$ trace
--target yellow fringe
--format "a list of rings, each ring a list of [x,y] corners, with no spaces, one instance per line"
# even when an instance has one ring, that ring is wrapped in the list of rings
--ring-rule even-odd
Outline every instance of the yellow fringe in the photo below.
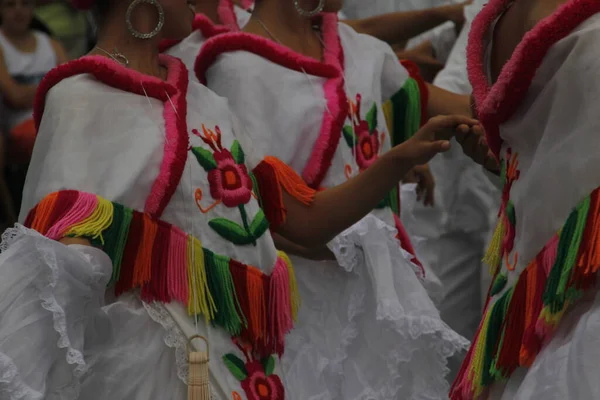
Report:
[[[486,312],[482,326],[483,327],[478,336],[477,343],[473,344],[475,347],[472,357],[471,364],[471,369],[468,373],[469,381],[474,382],[480,382],[483,374],[485,351],[485,346],[487,339],[487,328],[489,325],[489,320],[491,316],[492,305],[490,304]],[[474,391],[476,399],[478,397],[483,393],[483,387],[480,385],[475,385]]]
[[[187,245],[188,284],[189,297],[188,306],[188,313],[191,315],[203,314],[208,322],[214,319],[216,308],[214,301],[209,290],[205,268],[204,257],[204,253],[201,242],[189,234]]]
[[[104,244],[104,239],[102,236],[102,232],[110,227],[113,221],[113,203],[98,196],[97,195],[98,203],[91,215],[83,221],[72,226],[65,234],[65,236],[88,237],[95,239],[99,238],[101,243]]]
[[[301,303],[300,297],[294,270],[293,265],[289,257],[285,252],[279,251],[278,254],[281,259],[285,262],[288,270],[290,290],[290,299],[292,315],[294,321],[297,321],[297,317]]]
[[[503,239],[504,239],[506,228],[504,223],[505,219],[502,214],[498,220],[498,221],[491,240],[485,255],[482,261],[489,266],[489,272],[491,276],[495,276],[499,269],[501,265],[502,260],[502,256],[501,252]]]

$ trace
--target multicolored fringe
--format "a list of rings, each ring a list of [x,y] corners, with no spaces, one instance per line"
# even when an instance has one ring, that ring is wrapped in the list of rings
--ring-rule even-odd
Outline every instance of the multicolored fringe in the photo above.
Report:
[[[283,201],[282,190],[284,190],[290,195],[305,205],[310,205],[313,201],[316,194],[316,191],[308,186],[303,180],[293,169],[283,162],[275,157],[267,156],[261,163],[254,168],[253,172],[254,186],[261,195],[260,202],[272,230],[276,230],[279,226],[285,222],[286,216],[286,210]]]
[[[500,274],[496,275],[491,291],[498,294],[506,290],[496,301],[488,304],[476,337],[451,391],[451,400],[469,400],[479,398],[493,382],[508,379],[518,367],[530,367],[544,344],[548,342],[568,307],[580,299],[585,291],[595,285],[597,273],[600,269],[600,189],[596,189],[592,194],[577,205],[558,234],[554,236],[522,273],[511,289],[505,290],[507,278]]]
[[[292,265],[286,255],[281,252],[271,275],[267,275],[257,268],[243,264],[228,257],[216,254],[204,247],[198,239],[185,233],[175,226],[89,193],[67,190],[48,195],[28,215],[25,225],[54,240],[59,240],[65,237],[82,237],[103,248],[113,262],[113,273],[111,283],[115,285],[116,295],[140,287],[142,300],[165,302],[177,301],[186,305],[190,315],[203,315],[206,320],[225,329],[233,336],[241,336],[255,344],[264,356],[276,353],[281,355],[284,350],[284,337],[292,328],[298,312],[299,297]]]

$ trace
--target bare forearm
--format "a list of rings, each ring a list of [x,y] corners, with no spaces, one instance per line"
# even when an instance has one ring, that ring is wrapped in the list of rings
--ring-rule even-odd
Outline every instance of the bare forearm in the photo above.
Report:
[[[431,84],[427,84],[429,93],[428,111],[428,115],[430,118],[438,115],[462,115],[472,117],[471,97],[467,95],[461,95],[447,91]]]
[[[312,248],[322,246],[329,242],[332,238],[362,218],[377,206],[389,191],[402,179],[413,165],[406,157],[401,157],[400,146],[394,151],[384,154],[377,162],[357,176],[341,185],[318,193],[310,206],[306,206],[284,193],[284,200],[287,210],[287,220],[281,228],[279,233],[293,242],[306,247]]]
[[[360,33],[368,34],[377,38],[390,44],[408,40],[438,26],[448,20],[447,7],[430,8],[432,9],[390,13],[360,20],[356,20],[344,21]]]
[[[276,248],[290,254],[302,257],[307,259],[320,261],[327,260],[335,260],[335,256],[333,254],[328,248],[323,246],[315,249],[304,247],[290,241],[277,233],[272,234]]]

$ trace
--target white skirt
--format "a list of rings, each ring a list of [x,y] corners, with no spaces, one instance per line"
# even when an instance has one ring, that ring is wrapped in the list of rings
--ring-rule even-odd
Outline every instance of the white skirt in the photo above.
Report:
[[[182,306],[143,303],[134,292],[125,295],[105,304],[105,289],[112,271],[110,260],[101,250],[85,246],[65,246],[19,226],[4,233],[0,257],[0,399],[99,400],[184,400],[187,396],[187,374],[186,339],[195,329]],[[409,255],[401,250],[395,238],[395,230],[373,216],[369,216],[338,237],[332,247],[341,263],[318,263],[297,258],[295,268],[303,302],[296,328],[288,335],[286,351],[275,371],[284,386],[287,400],[336,400],[445,399],[448,389],[445,379],[447,358],[467,347],[468,342],[445,325],[416,275]],[[209,338],[211,349],[210,373],[213,399],[230,399],[234,391],[246,400],[240,384],[225,367],[220,357],[236,349],[224,331],[201,322],[202,333]]]
[[[397,231],[376,217],[369,215],[335,238],[330,247],[339,262],[319,262],[293,257],[302,304],[296,327],[288,337],[282,362],[283,378],[292,400],[378,400],[447,399],[449,386],[446,380],[448,358],[468,347],[468,341],[451,330],[441,319],[423,284],[415,272],[419,268],[410,262],[411,256],[401,249],[396,238]]]

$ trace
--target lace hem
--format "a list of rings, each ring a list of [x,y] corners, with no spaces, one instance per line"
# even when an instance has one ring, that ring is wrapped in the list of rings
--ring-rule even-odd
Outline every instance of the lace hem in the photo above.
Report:
[[[25,399],[30,400],[39,400],[43,399],[43,394],[26,385],[22,380],[20,376],[17,368],[11,358],[0,352],[0,397],[6,399],[5,394],[10,396],[6,400],[19,400]]]
[[[42,255],[45,265],[49,267],[47,284],[38,284],[39,297],[42,307],[53,315],[53,328],[59,336],[57,343],[58,348],[62,349],[66,349],[66,360],[69,365],[74,365],[73,375],[74,379],[70,385],[65,386],[62,391],[72,393],[76,397],[78,396],[80,384],[79,379],[87,370],[87,366],[81,351],[76,349],[72,346],[67,332],[66,315],[63,308],[59,305],[54,293],[59,277],[58,261],[54,252],[43,248],[37,240],[35,244],[37,250]],[[15,226],[6,230],[2,235],[2,242],[0,245],[0,253],[5,251],[20,239],[26,236],[31,236],[42,238],[44,237],[34,230],[25,228],[23,225],[15,224]]]
[[[426,399],[438,399],[441,393],[449,392],[449,385],[445,377],[449,372],[448,359],[460,352],[468,349],[470,342],[451,330],[441,319],[425,315],[407,315],[400,304],[393,300],[388,301],[384,300],[377,302],[376,317],[378,321],[387,321],[398,334],[408,340],[416,343],[412,348],[405,347],[389,352],[382,360],[386,365],[390,378],[386,385],[377,389],[368,386],[352,400],[395,399],[403,388],[400,365],[408,365],[414,362],[419,351],[427,350],[434,354],[429,373],[430,380],[427,385],[414,390],[407,400]],[[354,226],[336,237],[328,246],[335,255],[338,262],[344,270],[357,274],[364,283],[369,279],[369,272],[360,266],[366,261],[359,237],[367,235],[369,231],[375,229],[385,232],[390,248],[396,250],[410,265],[417,278],[423,284],[420,268],[410,261],[410,254],[398,246],[395,236],[396,230],[374,216],[368,216]],[[348,308],[349,323],[343,331],[340,350],[335,358],[330,362],[329,370],[343,377],[343,364],[348,358],[347,347],[356,337],[358,333],[356,318],[365,312],[365,293],[363,289],[363,293],[357,293],[353,296]],[[375,223],[375,228],[368,224]]]
[[[171,316],[169,312],[159,303],[149,303],[143,302],[143,305],[151,319],[162,326],[166,333],[164,339],[165,344],[170,348],[175,350],[177,373],[180,380],[187,385],[188,381],[189,369],[187,353],[187,341],[183,333]]]

